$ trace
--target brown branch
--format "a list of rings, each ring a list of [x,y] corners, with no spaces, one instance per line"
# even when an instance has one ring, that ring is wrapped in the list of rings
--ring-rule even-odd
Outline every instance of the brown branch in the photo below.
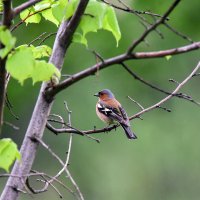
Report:
[[[148,15],[161,18],[162,16],[158,14],[147,11],[143,11],[135,10],[131,8],[123,2],[120,0],[121,1],[117,0],[125,7],[121,7],[105,0],[100,0],[103,2],[106,4],[107,4],[113,7],[114,8],[115,8],[122,11],[138,15]],[[166,19],[169,20],[169,18]]]
[[[150,27],[135,41],[133,43],[129,48],[127,52],[128,54],[132,54],[131,53],[135,48],[137,46],[143,41],[144,41],[144,40],[148,34],[157,28],[160,24],[164,23],[166,19],[169,15],[175,8],[181,0],[175,0],[174,2],[162,17],[155,23]]]
[[[21,21],[11,28],[11,32],[12,32],[16,29],[22,24],[29,18],[32,16],[37,14],[43,11],[50,9],[52,7],[48,7],[37,11],[33,13],[30,13],[23,19]]]
[[[142,83],[157,91],[158,91],[167,95],[170,95],[171,93],[160,88],[148,82],[141,78],[137,75],[131,70],[130,69],[128,66],[123,63],[120,64],[130,73],[128,74],[130,74],[137,80],[138,80]],[[196,100],[194,100],[189,96],[182,93],[177,93],[173,95],[173,96],[187,100],[199,106],[200,106],[200,103],[195,101]]]
[[[42,37],[47,33],[45,32],[42,33],[30,42],[29,41],[28,46],[32,45],[34,43],[37,41],[42,39]],[[38,46],[39,46],[39,45],[38,44]]]
[[[39,172],[35,170],[31,170],[31,173],[24,175],[22,175],[18,176],[20,175],[4,174],[0,174],[0,178],[6,178],[11,176],[12,177],[19,178],[24,177],[28,177],[28,178],[32,177],[41,176],[43,178],[44,176],[46,180],[46,178],[51,179],[53,178],[53,177],[43,172]],[[54,178],[54,181],[59,184],[69,192],[76,197],[74,192],[61,181],[57,179]],[[35,194],[36,193],[40,193],[36,191],[38,190],[33,189],[30,185],[28,180],[28,184],[27,186],[30,191]],[[42,189],[39,191],[42,192]],[[27,182],[26,183],[27,185]]]
[[[75,129],[65,128],[56,128],[52,126],[49,126],[49,124],[47,124],[47,128],[51,131],[56,134],[67,133],[71,133],[81,135],[80,132]],[[115,125],[115,126],[103,128],[104,129],[96,129],[96,128],[89,130],[82,130],[81,132],[85,134],[86,135],[88,135],[96,133],[101,133],[105,132],[104,133],[108,132],[117,127],[119,126],[117,125]]]
[[[68,124],[67,124],[64,122],[52,119],[48,119],[48,121],[46,125],[47,128],[52,132],[57,135],[57,129],[50,124],[49,122],[52,122],[57,123],[65,126],[62,127],[62,129],[66,126],[68,129],[70,134],[70,130],[75,130],[75,132],[72,131],[71,133],[75,133],[82,136],[85,136],[97,142],[98,143],[100,143],[100,140],[88,135],[76,128],[71,126]]]
[[[12,22],[13,13],[11,0],[4,0],[2,1],[3,5],[3,15],[2,24],[8,28],[9,28]]]
[[[185,40],[186,40],[191,43],[194,43],[194,41],[189,37],[178,31],[170,25],[168,23],[164,22],[164,24],[166,27],[177,35],[184,39]]]
[[[165,102],[172,98],[186,83],[190,80],[200,67],[200,62],[199,62],[192,72],[180,83],[178,85],[174,91],[169,95],[154,105],[147,108],[141,111],[134,115],[129,118],[130,120],[136,118],[141,115],[154,109],[158,107],[164,103]]]
[[[75,188],[76,188],[78,194],[74,193],[72,194],[77,195],[78,195],[78,199],[83,200],[84,200],[83,196],[75,182],[73,178],[72,177],[71,173],[69,171],[66,167],[65,164],[59,156],[52,150],[51,149],[46,143],[39,138],[35,138],[47,151],[48,149],[48,151],[62,166],[64,170],[68,176],[69,179],[70,177],[70,180]],[[52,179],[51,179],[47,182],[46,183],[43,189],[44,191],[48,186],[55,178],[56,181],[57,177],[52,177]]]
[[[146,20],[142,15],[146,14],[144,15],[149,15],[156,18],[157,17],[164,17],[158,14],[153,13],[145,11],[141,11],[135,10],[131,8],[126,4],[123,1],[119,0],[118,1],[119,3],[123,5],[123,7],[118,6],[112,3],[108,2],[104,0],[101,1],[117,9],[128,13],[133,14],[138,17],[141,21],[142,25],[146,24],[151,25],[153,24],[147,21],[149,20]],[[160,31],[155,28],[154,30],[162,39],[163,37],[163,36],[160,32]],[[169,20],[168,16],[166,19],[167,20]]]
[[[3,116],[4,108],[6,93],[6,85],[7,87],[6,79],[7,71],[6,73],[5,65],[7,57],[3,58],[5,59],[0,58],[0,135],[1,133],[3,122]],[[3,2],[2,0],[3,6],[3,14],[2,25],[6,26],[8,28],[10,27],[12,19],[13,12],[12,11],[12,7],[11,0],[4,0]],[[0,49],[4,48],[4,46],[1,42],[0,45]]]
[[[84,199],[83,195],[74,179],[73,178],[70,172],[69,171],[68,169],[67,171],[67,167],[69,163],[69,156],[70,158],[72,144],[73,134],[70,134],[69,138],[68,147],[66,160],[62,170],[59,170],[61,171],[57,174],[56,178],[58,175],[59,177],[61,173],[65,170],[66,170],[66,172],[72,184],[76,190],[78,195],[81,200],[85,200]],[[67,102],[64,102],[66,109],[68,113],[68,123],[71,127],[72,126],[71,119],[71,115],[72,111],[70,111],[68,107]]]
[[[30,139],[33,138],[42,138],[47,120],[49,114],[53,103],[52,95],[44,98],[44,90],[48,87],[48,83],[43,83],[40,92],[30,121],[27,130],[20,150],[21,156],[21,161],[19,162],[16,161],[13,167],[11,174],[15,174],[20,175],[29,173],[32,167],[34,161],[39,143],[35,140]],[[58,69],[61,69],[64,61],[64,57],[66,52],[68,48],[71,43],[71,39],[78,25],[85,10],[89,0],[80,0],[80,1],[76,10],[70,21],[63,21],[59,28],[54,44],[53,51],[49,62],[53,63]],[[9,178],[1,195],[1,200],[5,200],[9,199],[16,200],[19,194],[18,190],[13,188],[21,189],[25,186],[22,183],[19,178],[15,178],[11,176]],[[26,177],[22,177],[22,180],[26,180]]]
[[[55,180],[53,179],[57,179],[64,171],[67,173],[68,177],[70,180],[72,184],[76,190],[78,195],[79,195],[80,199],[84,199],[82,194],[78,186],[71,175],[68,169],[67,168],[69,163],[69,159],[71,152],[72,142],[73,136],[74,135],[70,134],[69,138],[67,154],[66,160],[62,168],[52,179],[47,182],[46,181],[45,189],[47,188],[49,184],[50,184]],[[68,107],[66,102],[64,102],[66,109],[68,113],[68,123],[71,128],[71,115],[72,111],[70,111]],[[59,119],[61,119],[61,124],[65,124],[63,118],[59,116]],[[59,115],[55,115],[53,116],[57,116]],[[52,151],[51,149],[51,153],[52,155]]]
[[[51,33],[46,36],[39,42],[38,46],[39,46],[52,36],[57,34],[57,32],[52,32],[54,33]]]
[[[176,95],[179,90],[191,79],[200,67],[200,61],[198,64],[188,76],[180,83],[178,85],[173,92],[169,93],[171,94],[169,95],[157,103],[145,109],[142,107],[143,108],[141,111],[130,117],[129,116],[129,120],[132,120],[136,118],[140,118],[141,115],[152,110],[157,108],[161,108],[167,111],[167,112],[171,112],[169,111],[171,110],[161,107],[161,105]],[[92,134],[108,132],[120,126],[118,125],[113,125],[113,126],[106,128],[99,129],[87,130],[80,131],[86,134]],[[61,133],[73,133],[78,134],[78,132],[74,129],[67,129],[63,128],[59,129],[56,129],[52,127],[50,128],[58,134]]]
[[[30,0],[26,2],[15,8],[14,7],[13,15],[13,19],[15,17],[23,11],[28,8],[32,6],[41,1],[42,0]]]
[[[99,70],[105,69],[106,68],[115,64],[119,64],[125,61],[129,60],[140,59],[159,58],[166,57],[164,56],[171,55],[175,55],[195,50],[200,48],[200,42],[195,42],[195,43],[177,48],[159,51],[147,52],[138,52],[130,54],[122,54],[115,57],[104,60],[104,62],[100,62],[91,67],[90,67],[71,76],[52,88],[46,91],[47,95],[53,96],[60,92],[71,85],[91,75],[93,75]]]

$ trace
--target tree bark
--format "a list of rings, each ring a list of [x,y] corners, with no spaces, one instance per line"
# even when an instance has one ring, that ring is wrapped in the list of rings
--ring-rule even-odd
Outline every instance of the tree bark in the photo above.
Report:
[[[13,168],[10,176],[8,180],[1,196],[0,200],[15,200],[19,197],[19,192],[23,189],[27,177],[26,176],[30,171],[35,158],[38,146],[38,142],[33,138],[42,138],[49,113],[50,113],[53,102],[53,96],[48,96],[48,97],[44,95],[44,91],[46,90],[48,83],[43,83],[32,115],[31,119],[22,144],[20,151],[21,155],[21,161],[16,161]],[[65,21],[60,25],[55,41],[51,58],[50,58],[49,62],[53,63],[58,69],[61,69],[63,64],[66,51],[69,46],[71,42],[72,37],[75,31],[86,8],[87,4],[89,0],[81,0],[75,13],[69,21]],[[17,175],[16,177],[11,175]]]

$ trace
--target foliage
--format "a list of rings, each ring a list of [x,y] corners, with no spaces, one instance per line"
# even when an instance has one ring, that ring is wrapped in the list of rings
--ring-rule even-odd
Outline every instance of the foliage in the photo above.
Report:
[[[5,138],[0,140],[0,168],[2,168],[6,170],[8,172],[11,165],[14,161],[16,159],[20,160],[20,154],[17,148],[17,146],[12,140],[8,138]]]
[[[5,47],[0,50],[0,56],[2,59],[5,58],[12,49],[14,46],[16,41],[16,37],[15,39],[11,34],[9,30],[8,30],[3,26],[1,26],[0,29],[0,41],[4,46]]]
[[[85,13],[75,34],[72,41],[88,46],[86,35],[91,32],[96,32],[101,29],[103,29],[111,32],[115,38],[118,46],[118,43],[121,37],[121,33],[119,27],[115,12],[113,7],[95,0],[90,0],[90,2],[86,9]],[[71,18],[75,11],[79,1],[78,0],[68,1],[63,0],[55,1],[51,1],[47,0],[39,3],[32,7],[27,9],[20,14],[21,19],[25,21],[26,24],[33,23],[39,23],[41,20],[41,16],[53,23],[57,26],[61,23],[63,19],[67,19]]]
[[[52,51],[51,48],[46,45],[37,46],[29,45],[22,45],[15,48],[16,38],[12,35],[10,31],[3,26],[0,26],[0,40],[4,46],[0,51],[0,56],[3,60],[3,58],[7,57],[6,62],[6,69],[12,77],[18,80],[22,86],[26,79],[31,78],[34,84],[37,82],[45,81],[49,81],[53,76],[60,78],[60,72],[52,63],[48,63],[44,60],[40,60],[44,57],[49,57]],[[107,30],[111,32],[115,38],[118,46],[121,35],[114,9],[110,6],[95,0],[91,0],[89,4],[81,21],[77,31],[74,35],[73,42],[81,43],[87,46],[87,42],[86,35],[90,32],[96,32],[101,29]],[[44,0],[31,7],[26,9],[20,13],[20,17],[27,25],[30,23],[40,23],[42,17],[58,26],[63,19],[67,19],[71,18],[75,11],[77,7],[79,0],[74,0],[69,2],[65,0],[53,1],[55,0]],[[9,162],[6,169],[7,170],[11,163]],[[2,157],[2,159],[6,159],[6,157]],[[11,162],[15,160],[12,158]]]
[[[190,10],[188,4],[181,1],[180,6],[166,20],[153,30],[147,37],[147,32],[151,26],[158,22],[169,7],[169,2],[164,2],[158,6],[156,0],[150,1],[122,1],[129,4],[135,10],[129,10],[125,4],[121,5],[126,11],[119,12],[118,18],[123,37],[121,38],[121,34],[113,7],[98,1],[91,0],[84,14],[78,28],[73,36],[73,41],[85,46],[71,45],[68,50],[62,73],[64,79],[59,85],[63,87],[65,82],[70,84],[56,98],[52,112],[61,115],[65,121],[67,114],[61,103],[66,99],[72,113],[72,126],[77,133],[86,130],[95,131],[105,126],[96,118],[94,109],[96,101],[91,95],[103,88],[110,88],[126,109],[130,117],[139,110],[153,105],[166,95],[146,86],[151,84],[170,93],[178,86],[196,64],[199,55],[195,52],[177,56],[173,54],[164,56],[163,51],[174,49],[178,53],[180,46],[186,53],[188,40],[167,28],[166,24],[172,25],[172,27],[191,36],[194,41],[199,40],[199,35],[196,31],[198,24],[193,23],[198,17],[199,0],[195,0],[190,4]],[[143,120],[131,120],[131,126],[138,136],[138,141],[127,141],[123,134],[122,129],[118,128],[108,134],[98,134],[93,136],[101,140],[100,146],[86,137],[80,137],[73,133],[73,144],[72,153],[67,149],[68,133],[55,136],[47,131],[41,141],[48,142],[46,147],[39,143],[48,151],[37,153],[37,160],[32,169],[45,169],[41,171],[52,175],[56,172],[61,173],[63,169],[59,170],[54,155],[50,165],[47,153],[50,149],[62,158],[70,156],[70,166],[66,168],[72,172],[78,180],[81,189],[86,199],[152,199],[198,199],[199,195],[200,177],[198,172],[199,166],[199,128],[198,124],[199,110],[193,105],[177,98],[174,94],[173,99],[164,103],[163,107],[157,107],[156,111],[141,116]],[[52,65],[46,61],[52,52],[51,48],[52,40],[44,41],[50,46],[35,44],[44,42],[43,38],[37,35],[43,32],[54,33],[63,19],[71,20],[77,5],[77,0],[43,0],[22,12],[20,16],[21,22],[25,22],[27,26],[16,26],[19,18],[13,19],[13,27],[17,27],[13,34],[15,38],[2,27],[9,40],[2,38],[6,45],[1,51],[0,55],[7,60],[6,68],[16,80],[10,79],[8,93],[9,98],[14,107],[14,111],[20,116],[20,133],[27,129],[33,105],[38,94],[38,85],[32,87],[26,79],[30,78],[33,83],[53,79],[55,74],[60,77],[60,72]],[[135,41],[140,41],[132,53],[134,59],[122,61],[137,75],[133,77],[124,70],[120,62],[113,63],[114,67],[104,70],[116,57],[121,58]],[[179,90],[181,96],[193,100],[190,94],[199,94],[198,72],[192,79],[189,86],[193,84],[192,88],[187,85]],[[38,117],[41,113],[38,109],[33,109],[39,111],[33,113],[28,129],[30,134],[35,131],[30,125],[42,122]],[[19,145],[27,137],[22,134],[12,136]],[[78,78],[82,79],[86,71],[97,66],[96,71],[88,72],[87,79],[76,84]],[[113,36],[117,42],[122,38],[118,49],[109,41]],[[59,178],[63,183],[68,185],[71,177],[67,175]],[[148,55],[155,53],[163,58],[159,59],[148,59]],[[128,94],[139,103],[140,108],[126,98]],[[8,113],[6,120],[15,124],[13,117]],[[102,31],[98,35],[93,33],[100,30],[109,30],[110,35]],[[45,96],[46,91],[40,90],[39,98]],[[45,106],[39,110],[45,111],[49,103],[45,101]],[[45,122],[50,112],[42,116]],[[53,198],[52,193],[48,191],[47,198]],[[55,89],[57,85],[48,88],[47,92]],[[37,195],[38,199],[47,199],[42,195]],[[136,9],[147,10],[138,14]],[[152,11],[158,16],[146,14]],[[5,134],[11,128],[5,126]],[[13,1],[18,7],[21,2]],[[17,79],[23,86],[16,84]],[[29,196],[21,195],[24,200]],[[45,124],[41,124],[43,132]],[[178,19],[183,19],[181,25]],[[67,193],[67,200],[71,198]],[[146,36],[140,40],[141,35]],[[69,186],[76,192],[72,185]],[[109,2],[115,4],[115,0]],[[24,147],[24,151],[30,148]],[[168,83],[169,79],[174,81]],[[89,45],[89,49],[84,49]],[[146,80],[147,85],[143,85]],[[61,129],[65,129],[64,124]],[[67,177],[67,182],[63,181]],[[141,59],[142,54],[145,58]],[[26,45],[24,41],[28,41]],[[36,188],[40,190],[44,188]]]

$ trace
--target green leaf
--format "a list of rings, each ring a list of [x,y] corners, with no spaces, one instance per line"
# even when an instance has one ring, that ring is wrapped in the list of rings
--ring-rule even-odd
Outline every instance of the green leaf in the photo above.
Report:
[[[87,39],[81,34],[77,32],[76,31],[73,37],[73,42],[84,44],[86,46],[88,46]]]
[[[52,13],[56,20],[61,23],[62,19],[63,20],[66,9],[66,7],[68,3],[68,1],[64,0],[58,0],[60,1],[56,1],[58,2],[52,6]]]
[[[173,57],[170,55],[166,56],[165,57],[167,61],[171,59]]]
[[[80,23],[80,27],[83,33],[84,38],[85,36],[88,32],[97,32],[98,29],[102,29],[103,27],[103,21],[106,9],[107,6],[105,4],[101,3],[98,2],[93,0],[93,1],[90,2]]]
[[[12,164],[15,160],[16,159],[20,160],[20,153],[17,148],[17,146],[11,139],[7,138],[3,139],[1,139],[0,142],[0,168],[2,168],[6,170],[8,173],[9,171],[9,169]]]
[[[51,48],[45,45],[43,45],[35,47],[32,45],[30,46],[26,45],[22,45],[18,47],[17,47],[13,53],[9,55],[6,65],[6,70],[10,73],[12,77],[16,79],[23,85],[24,80],[29,79],[27,78],[32,78],[33,82],[33,84],[39,81],[46,81],[50,80],[55,74],[54,78],[59,80],[60,76],[60,71],[52,64],[48,63],[44,60],[38,61],[40,60],[36,60],[36,58],[41,58],[47,56],[49,57],[51,53]]]
[[[36,47],[32,45],[30,47],[33,53],[33,57],[36,59],[44,57],[49,57],[51,55],[52,51],[52,50],[49,46],[45,45],[38,46]]]
[[[79,1],[77,0],[73,0],[69,1],[67,5],[65,6],[67,6],[65,10],[65,19],[69,19],[74,13],[78,5]]]
[[[4,11],[3,10],[3,5],[2,0],[0,2],[0,12]]]
[[[53,6],[52,7],[52,12],[54,17],[60,22],[64,19],[62,18],[68,19],[73,15],[76,9],[79,2],[79,0],[74,0],[68,1],[64,0],[60,0]]]
[[[4,46],[5,47],[0,50],[0,56],[1,58],[5,58],[5,55],[6,57],[8,53],[12,50],[15,45],[16,41],[16,38],[12,36],[9,30],[4,28],[2,25],[2,28],[0,30],[0,41]]]
[[[20,13],[20,18],[25,21],[26,25],[29,23],[39,23],[41,21],[41,17],[39,13],[35,13],[37,12],[32,8],[28,8],[30,9],[27,9]]]
[[[43,12],[41,13],[44,18],[49,21],[53,23],[57,26],[59,25],[59,21],[55,18],[52,12],[52,9],[48,9],[48,10],[41,11]]]
[[[51,78],[54,74],[58,77],[60,78],[60,72],[53,64],[45,62],[46,61],[36,61],[33,71],[32,75],[33,83],[34,85],[36,82],[43,81],[47,81],[51,79]]]
[[[107,8],[103,21],[103,29],[107,30],[111,32],[112,32],[112,33],[116,40],[117,44],[118,47],[118,43],[121,38],[121,34],[118,23],[113,7],[109,6],[107,6]]]
[[[24,80],[30,77],[32,73],[34,65],[34,58],[31,49],[24,46],[23,48],[18,49],[8,56],[8,58],[6,64],[6,68],[12,77],[16,79],[23,85]]]
[[[96,32],[101,29],[107,30],[111,32],[115,38],[118,46],[118,43],[121,37],[121,34],[118,23],[115,13],[114,9],[110,6],[104,3],[94,0],[90,0],[90,1],[87,7],[84,15],[79,25],[79,29],[81,29],[83,33],[77,32],[82,35],[82,37],[75,35],[75,38],[72,40],[86,45],[87,47],[87,43],[86,34],[90,32]]]
[[[46,1],[42,1],[39,3],[38,3],[34,6],[34,10],[37,11],[38,11],[51,7],[51,2],[47,0]]]

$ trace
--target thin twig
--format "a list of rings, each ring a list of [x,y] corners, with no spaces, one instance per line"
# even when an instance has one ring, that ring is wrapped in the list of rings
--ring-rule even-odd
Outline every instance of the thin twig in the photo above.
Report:
[[[40,41],[38,45],[41,45],[43,43],[52,36],[57,34],[57,32],[52,32],[54,33],[51,33],[46,36]]]
[[[178,85],[174,91],[169,95],[154,105],[151,106],[145,109],[130,117],[130,120],[135,118],[147,112],[148,112],[153,109],[160,106],[161,105],[165,102],[169,100],[170,98],[174,97],[175,94],[188,82],[197,71],[200,67],[200,61],[198,64],[190,74],[180,83]]]
[[[155,23],[150,27],[135,41],[133,43],[129,48],[127,52],[128,54],[132,54],[131,53],[135,48],[137,46],[145,39],[148,34],[157,28],[160,24],[164,23],[167,18],[169,15],[175,8],[181,0],[175,0],[174,2],[162,17]]]
[[[164,57],[168,55],[175,55],[188,52],[194,50],[199,49],[200,47],[200,42],[195,42],[195,43],[177,48],[159,51],[145,52],[138,52],[130,54],[131,55],[123,54],[104,60],[104,63],[100,62],[90,67],[75,74],[64,80],[52,88],[49,88],[49,89],[45,91],[45,95],[48,96],[53,96],[60,92],[71,85],[89,76],[93,75],[97,72],[96,71],[104,69],[113,65],[121,63],[128,60],[141,59],[155,58],[159,58]]]
[[[88,135],[88,134],[85,133],[85,132],[78,129],[70,126],[71,125],[64,123],[66,122],[62,122],[52,119],[48,119],[49,122],[53,122],[61,124],[63,124],[67,127],[71,129],[68,129],[68,133],[75,133],[80,135],[85,136],[97,142],[98,143],[100,143],[100,140]],[[60,132],[59,131],[57,132],[56,130],[61,130],[59,129],[55,129],[52,125],[47,122],[46,127],[51,131],[56,134]],[[65,128],[64,130],[66,130]]]
[[[53,102],[53,97],[46,98],[44,94],[45,88],[49,87],[47,82],[42,84],[35,107],[26,132],[20,149],[21,157],[21,162],[15,162],[15,163],[12,169],[12,174],[20,174],[18,175],[26,174],[30,171],[34,162],[38,148],[38,142],[34,141],[34,137],[38,138],[42,138],[44,131],[47,118],[51,110]],[[71,43],[72,37],[80,22],[82,16],[87,6],[89,0],[79,0],[77,8],[73,15],[69,21],[63,21],[60,26],[55,40],[52,53],[49,62],[54,64],[59,70],[63,67],[64,57],[68,48]],[[9,199],[16,200],[19,195],[17,191],[13,190],[12,185],[20,189],[23,189],[24,185],[20,182],[18,178],[9,177],[1,195],[1,200]],[[23,177],[24,181],[26,178]]]
[[[19,130],[19,127],[9,122],[5,121],[4,120],[4,124],[8,126],[9,126],[15,130]]]
[[[127,96],[128,98],[141,108],[141,110],[144,110],[144,107],[139,103],[133,99],[129,96]]]
[[[24,10],[32,6],[41,1],[42,0],[30,0],[26,2],[15,8],[13,12],[13,17],[17,16],[19,14]]]
[[[138,80],[142,83],[157,91],[158,91],[167,95],[170,95],[171,93],[160,88],[148,82],[142,78],[137,75],[131,70],[130,69],[126,64],[122,63],[121,64],[124,68],[125,69],[137,80]],[[174,94],[173,96],[187,100],[199,106],[200,106],[200,103],[192,99],[193,98],[189,96],[182,93],[176,93],[178,94]],[[172,79],[169,79],[169,81],[174,82],[178,84],[179,84],[178,82]]]
[[[119,0],[117,1],[120,2],[124,7],[124,8],[114,4],[105,0],[100,0],[103,2],[106,4],[107,4],[113,7],[113,8],[117,8],[116,9],[124,11],[130,13],[141,15],[148,15],[160,18],[162,17],[161,15],[147,11],[141,11],[135,10],[131,8],[123,2]],[[169,20],[169,18],[166,19]]]
[[[142,111],[141,111],[130,117],[128,118],[131,120],[135,118],[140,118],[140,116],[146,112],[148,112],[153,109],[160,108],[161,108],[167,111],[169,112],[172,111],[166,108],[162,107],[161,107],[161,103],[162,104],[171,98],[176,96],[177,92],[190,80],[200,67],[200,61],[197,66],[192,72],[191,74],[186,77],[186,79],[180,83],[178,85],[176,89],[166,97],[154,105],[149,107],[145,109],[142,107],[140,108],[143,108]],[[82,133],[87,134],[94,134],[99,133],[108,132],[120,126],[117,125],[116,125],[109,127],[106,130],[105,128],[101,129],[97,129],[81,131]],[[58,134],[59,133],[79,133],[76,130],[72,129],[56,129],[52,127],[51,128],[52,130],[50,131],[54,131]],[[179,93],[177,94],[181,94],[183,93]]]
[[[51,150],[49,146],[43,141],[39,138],[34,138],[47,150],[48,150],[51,155],[56,159],[57,159],[62,166],[63,168],[65,165],[65,163],[61,160],[63,159],[59,159],[61,158],[56,154],[54,154],[56,153],[52,151],[54,150]],[[69,177],[69,175],[71,175],[69,172],[70,171],[66,168],[65,167],[65,171]],[[75,184],[75,182],[72,177],[72,175],[71,178],[72,179],[70,179],[73,185]],[[72,194],[75,195],[77,198],[76,194],[77,195],[78,194],[74,193]],[[54,178],[50,180],[54,180],[57,178]],[[77,197],[79,198],[81,197],[79,196]],[[85,200],[83,199],[82,199],[80,200]],[[48,185],[48,182],[47,183]]]
[[[75,188],[81,200],[85,200],[84,199],[82,192],[80,190],[80,189],[75,181],[72,176],[70,172],[69,171],[68,169],[66,172],[68,176],[68,177]],[[71,132],[68,145],[67,157],[66,160],[64,167],[63,166],[63,170],[65,166],[66,169],[69,162],[69,159],[71,150],[72,142],[73,135]],[[69,110],[68,106],[66,101],[64,101],[65,107],[68,113],[68,122],[70,126],[72,125],[71,122],[71,115],[72,111]]]
[[[27,16],[14,26],[12,27],[10,31],[12,32],[16,29],[22,24],[29,18],[32,16],[37,14],[43,11],[50,9],[52,7],[48,7],[43,9],[33,12],[35,13],[28,12],[30,13],[27,15]]]
[[[56,114],[50,114],[49,116],[57,117],[60,121],[58,121],[62,123],[58,123],[62,125],[62,128],[64,128],[65,124],[64,120],[60,115]],[[54,121],[57,122],[57,120]]]
[[[35,42],[42,39],[42,37],[47,33],[45,32],[41,34],[30,42],[29,44],[28,42],[28,46],[29,46]]]
[[[7,57],[3,58],[0,58],[0,136],[1,134],[3,122],[4,120],[3,121],[4,114],[3,116],[4,110],[5,101],[6,97],[7,81],[7,72],[5,67],[6,65],[6,61]],[[12,21],[12,17],[13,13],[12,8],[12,1],[10,0],[3,0],[5,1],[1,1],[1,2],[3,6],[3,13],[2,18],[1,25],[5,26],[6,28],[10,28]],[[4,47],[3,43],[0,42],[0,49],[1,51]]]
[[[67,153],[68,151],[67,157],[62,169],[54,176],[52,180],[48,181],[50,183],[52,182],[54,178],[58,178],[63,172],[67,170],[67,167],[69,162],[69,158],[71,150],[72,142],[72,134],[70,134],[68,146],[68,148]],[[71,125],[71,111],[69,111],[69,110],[66,103],[65,104],[65,105],[68,111],[68,115],[69,125]]]
[[[159,18],[163,17],[161,15],[150,12],[144,11],[138,11],[133,9],[122,1],[120,0],[117,1],[125,7],[123,8],[124,7],[120,7],[104,0],[101,0],[105,3],[119,10],[130,13],[131,14],[133,14],[141,20],[144,25],[145,23],[149,25],[152,25],[152,23],[151,23],[144,17],[141,15],[149,15],[153,17]],[[158,35],[162,37],[162,35],[160,31],[155,28],[154,31],[159,34]],[[166,19],[167,20],[169,20],[168,16]]]
[[[170,25],[168,23],[164,22],[164,24],[166,27],[177,35],[191,43],[194,43],[194,41],[189,37],[180,32],[175,29]]]

